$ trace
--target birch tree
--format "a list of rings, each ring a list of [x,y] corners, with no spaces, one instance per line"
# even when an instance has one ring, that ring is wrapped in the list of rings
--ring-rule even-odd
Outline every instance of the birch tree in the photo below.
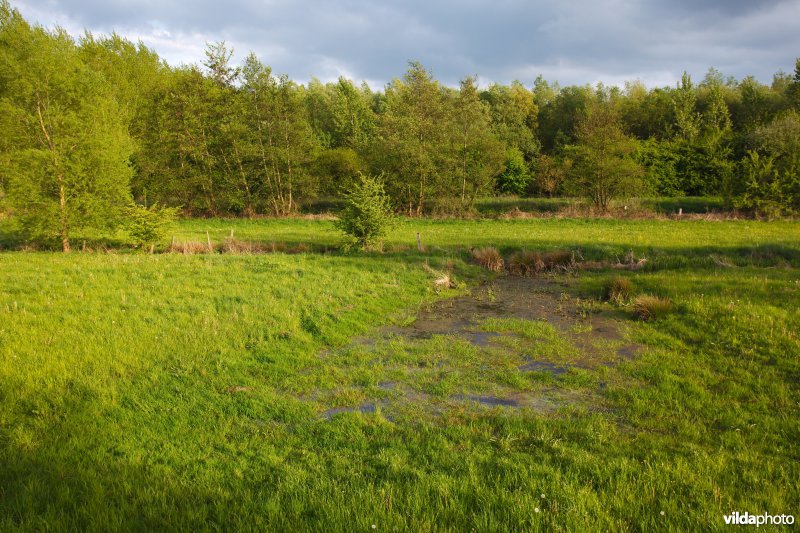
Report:
[[[109,84],[102,75],[88,68],[81,60],[75,42],[63,29],[47,30],[29,25],[7,4],[0,4],[0,71],[5,73],[0,94],[0,114],[4,133],[10,139],[5,147],[8,164],[4,172],[9,204],[28,238],[40,242],[57,241],[64,252],[71,251],[71,237],[77,233],[94,233],[110,229],[122,218],[122,210],[130,201],[130,158],[132,145],[123,116]]]

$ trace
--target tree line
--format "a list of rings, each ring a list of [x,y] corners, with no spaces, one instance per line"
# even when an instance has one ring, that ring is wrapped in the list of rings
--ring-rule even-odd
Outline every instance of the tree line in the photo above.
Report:
[[[749,77],[736,81],[711,68],[699,84],[685,74],[676,87],[648,88],[636,81],[622,87],[557,85],[538,77],[530,88],[519,82],[478,87],[475,77],[465,77],[456,89],[439,83],[423,65],[411,61],[405,74],[379,90],[342,78],[327,84],[314,79],[304,85],[275,73],[252,52],[238,65],[226,43],[209,44],[202,65],[168,66],[153,50],[115,35],[72,37],[63,30],[31,25],[5,0],[0,3],[0,212],[15,219],[29,239],[58,239],[66,250],[75,231],[105,231],[123,222],[132,205],[152,210],[174,206],[193,216],[289,215],[314,198],[338,198],[348,192],[359,174],[380,175],[395,210],[417,216],[433,210],[467,214],[479,196],[502,194],[540,196],[581,195],[603,210],[614,197],[629,195],[722,195],[738,207],[769,215],[787,214],[800,207],[800,59],[792,75],[778,72],[769,86]]]

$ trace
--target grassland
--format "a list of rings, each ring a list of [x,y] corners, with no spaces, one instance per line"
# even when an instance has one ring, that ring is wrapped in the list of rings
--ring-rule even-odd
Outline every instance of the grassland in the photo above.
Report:
[[[310,244],[314,254],[208,255],[5,252],[0,259],[0,529],[59,530],[169,529],[418,530],[721,530],[725,512],[740,511],[800,514],[800,337],[800,222],[640,221],[543,219],[454,221],[404,220],[389,236],[385,253],[341,255],[329,220],[185,220],[175,232],[177,239],[222,242],[232,227],[238,240]],[[522,248],[577,250],[586,260],[617,260],[630,250],[649,261],[640,271],[601,269],[557,276],[546,293],[537,288],[475,288],[491,275],[470,264],[467,247],[496,245],[505,255]],[[478,344],[435,328],[419,338],[401,333],[448,312],[448,302],[489,304],[515,295],[569,311],[556,325],[542,317],[478,319],[475,331],[496,336]],[[671,298],[675,311],[651,323],[636,320],[629,306],[602,301],[607,281],[618,274],[630,279],[636,291]],[[431,282],[450,263],[458,288],[436,292]],[[619,332],[613,337],[594,336],[599,318]],[[427,252],[416,252],[416,232],[421,233]],[[469,398],[509,399],[506,403],[486,404]],[[542,366],[520,371],[527,356]],[[618,356],[626,345],[636,351]]]

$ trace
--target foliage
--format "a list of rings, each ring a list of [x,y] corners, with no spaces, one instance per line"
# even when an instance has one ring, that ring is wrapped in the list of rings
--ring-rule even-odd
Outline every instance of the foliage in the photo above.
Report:
[[[339,214],[339,218],[335,223],[336,228],[352,239],[352,243],[364,249],[368,249],[384,236],[393,223],[391,201],[384,189],[382,177],[374,177],[360,173],[357,182],[353,185],[352,189],[345,194],[346,203],[343,209]]]
[[[660,196],[680,196],[684,193],[678,169],[679,154],[675,143],[668,141],[657,141],[652,138],[637,144],[633,159],[644,169],[644,186],[648,192],[652,192]]]
[[[596,207],[603,210],[607,209],[612,199],[626,197],[642,190],[641,167],[633,160],[632,156],[636,149],[636,141],[623,132],[617,114],[607,105],[599,104],[590,110],[586,117],[579,125],[576,132],[577,144],[571,147],[568,152],[574,162],[567,186],[569,190],[592,201]]]
[[[168,66],[154,51],[116,35],[71,37],[62,29],[49,30],[28,25],[6,0],[0,0],[0,94],[2,137],[0,141],[0,206],[34,242],[59,241],[65,249],[75,231],[110,236],[130,198],[143,205],[184,206],[185,213],[198,216],[291,215],[321,195],[335,196],[357,170],[386,176],[385,188],[396,206],[415,216],[433,208],[463,215],[472,212],[477,198],[494,190],[502,194],[554,196],[585,193],[588,187],[576,185],[578,175],[587,176],[587,151],[582,153],[583,163],[568,169],[575,146],[588,146],[580,131],[596,107],[608,107],[615,116],[614,121],[636,146],[630,156],[604,159],[617,165],[625,195],[636,189],[654,194],[725,196],[730,199],[758,196],[753,181],[748,151],[757,150],[763,161],[774,159],[780,181],[791,180],[792,168],[762,145],[753,145],[757,134],[798,105],[800,74],[796,63],[793,76],[779,72],[769,86],[747,77],[737,83],[712,68],[699,85],[685,73],[676,87],[647,88],[640,82],[626,83],[624,89],[600,85],[564,86],[538,78],[530,88],[517,81],[480,88],[474,76],[465,78],[457,89],[440,84],[422,64],[412,61],[404,76],[378,91],[343,78],[325,84],[314,78],[304,86],[274,72],[252,52],[239,62],[226,42],[208,43],[205,60],[199,65]],[[633,187],[630,158],[645,168],[642,187]],[[37,127],[36,99],[41,103],[45,128]],[[56,166],[63,170],[63,195],[60,186]]]
[[[494,134],[504,143],[506,147],[515,149],[522,153],[524,158],[527,163],[533,162],[540,151],[540,144],[537,137],[538,121],[538,108],[533,93],[526,88],[518,81],[514,81],[509,87],[493,84],[479,96],[488,105],[490,120],[490,126]]]
[[[745,175],[744,183],[745,189],[743,193],[735,199],[736,205],[768,217],[778,217],[800,211],[800,167],[794,166],[782,168],[771,155],[763,156],[754,151],[750,151],[742,164],[743,171]]]
[[[365,164],[356,151],[350,148],[334,148],[322,151],[314,163],[316,173],[320,178],[320,186],[321,192],[335,196],[341,191],[350,189],[356,176],[365,170]]]
[[[775,217],[800,212],[800,113],[791,111],[776,119],[768,125],[759,128],[751,135],[754,149],[749,151],[741,163],[742,181],[742,190],[734,197],[734,203],[738,206],[768,217]]]
[[[164,241],[170,228],[174,224],[179,212],[179,208],[169,208],[154,204],[148,207],[134,204],[125,209],[125,222],[124,227],[134,246],[144,249]]]
[[[456,164],[456,176],[461,183],[460,208],[462,213],[469,211],[472,207],[477,196],[490,190],[493,180],[503,170],[503,145],[491,130],[491,122],[487,106],[480,100],[475,78],[465,78],[461,83],[459,93],[454,105],[454,139],[457,147],[455,156]]]
[[[397,79],[387,86],[383,113],[379,118],[377,146],[374,162],[376,169],[385,169],[387,177],[387,189],[400,204],[408,207],[408,214],[422,215],[425,201],[437,191],[447,187],[446,179],[451,161],[449,141],[450,127],[448,109],[448,102],[446,94],[428,71],[419,63],[411,62],[403,80]]]
[[[0,87],[0,125],[7,139],[3,146],[5,162],[2,179],[8,202],[28,239],[41,243],[49,243],[57,240],[64,251],[70,251],[70,239],[74,232],[90,229],[108,233],[120,219],[121,210],[130,200],[131,170],[129,160],[133,146],[111,86],[103,76],[89,68],[82,60],[75,42],[62,30],[49,32],[39,27],[31,27],[4,3],[0,6],[0,70],[7,76]]]
[[[496,178],[495,189],[498,193],[505,194],[523,195],[530,185],[531,177],[529,169],[520,150],[516,148],[510,148],[506,150],[505,161],[505,170]]]
[[[552,197],[558,194],[572,167],[572,160],[568,158],[558,158],[542,154],[538,157],[534,177],[534,182],[537,192],[543,193],[548,197]]]

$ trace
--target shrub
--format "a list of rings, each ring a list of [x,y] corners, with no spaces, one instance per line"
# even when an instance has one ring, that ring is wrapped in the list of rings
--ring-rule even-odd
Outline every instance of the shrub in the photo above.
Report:
[[[621,277],[614,277],[608,284],[606,288],[606,296],[609,301],[619,304],[621,304],[629,300],[633,291],[633,284],[629,279]]]
[[[756,149],[750,151],[740,165],[743,191],[734,200],[735,206],[752,210],[758,214],[772,218],[800,212],[800,112],[790,111],[775,119],[770,124],[756,129],[751,136]]]
[[[347,246],[357,246],[363,249],[367,249],[385,235],[394,220],[392,213],[390,199],[386,193],[381,178],[360,174],[351,191],[345,194],[345,207],[341,212],[338,220],[334,222],[335,227],[344,233],[350,240]]]
[[[504,261],[501,255],[495,247],[487,247],[486,248],[474,249],[471,253],[474,260],[481,266],[491,271],[501,271],[504,266]]]
[[[522,153],[519,149],[513,147],[506,150],[505,169],[501,175],[497,177],[495,187],[496,191],[502,194],[509,194],[520,195],[524,194],[528,187],[531,180],[531,175]]]
[[[669,299],[651,295],[639,295],[634,301],[634,312],[641,320],[652,320],[660,318],[669,314],[672,310],[672,304]]]
[[[744,169],[746,190],[733,202],[738,207],[751,210],[757,214],[769,218],[777,218],[800,211],[800,169],[794,166],[781,167],[773,156],[762,156],[751,150],[742,164]]]
[[[132,243],[135,247],[147,248],[165,240],[169,229],[176,219],[180,208],[168,208],[154,204],[149,207],[133,204],[125,209],[125,221],[124,228],[129,235]]]

